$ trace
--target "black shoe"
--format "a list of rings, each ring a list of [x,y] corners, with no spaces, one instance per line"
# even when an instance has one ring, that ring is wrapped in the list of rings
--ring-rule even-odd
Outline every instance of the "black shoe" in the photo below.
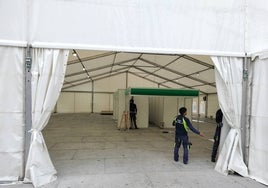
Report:
[[[213,158],[212,157],[211,162],[216,162],[215,158]]]
[[[183,162],[185,165],[188,164],[188,161],[183,161]]]
[[[176,162],[180,161],[178,159],[174,159],[175,163]]]

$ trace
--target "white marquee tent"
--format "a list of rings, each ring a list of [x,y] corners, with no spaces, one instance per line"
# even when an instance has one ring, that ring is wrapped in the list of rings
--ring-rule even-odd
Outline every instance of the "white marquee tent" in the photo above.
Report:
[[[19,180],[30,181],[36,186],[41,186],[56,179],[56,171],[50,159],[41,131],[45,127],[62,88],[69,49],[102,50],[129,52],[171,54],[184,54],[207,55],[211,56],[215,66],[215,75],[220,106],[231,129],[228,134],[215,169],[220,172],[226,174],[230,171],[235,171],[241,175],[250,177],[268,185],[268,167],[266,161],[268,154],[267,146],[268,142],[265,134],[268,130],[266,123],[268,118],[267,102],[268,40],[268,26],[266,22],[268,15],[268,2],[264,0],[249,1],[245,0],[230,0],[220,1],[206,0],[202,1],[194,0],[187,1],[177,0],[168,0],[164,1],[156,0],[87,0],[49,0],[45,1],[37,0],[0,0],[0,83],[2,87],[0,94],[1,101],[0,110],[0,181],[15,181]],[[246,136],[245,143],[242,143],[243,131]],[[30,145],[28,152],[27,146],[28,141]]]

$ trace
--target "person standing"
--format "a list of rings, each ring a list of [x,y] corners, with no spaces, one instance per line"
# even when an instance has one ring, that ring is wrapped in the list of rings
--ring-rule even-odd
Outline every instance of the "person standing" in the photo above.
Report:
[[[133,127],[133,123],[134,125],[135,129],[138,129],[136,122],[137,107],[135,103],[134,102],[133,96],[130,101],[129,111],[130,115],[131,126],[130,129]]]
[[[187,109],[184,107],[183,107],[179,109],[179,113],[181,113],[177,116],[176,117],[173,122],[173,126],[175,126],[175,137],[174,156],[174,161],[178,161],[179,159],[179,149],[182,143],[183,147],[183,163],[186,164],[188,163],[188,144],[189,146],[188,131],[190,130],[196,134],[200,135],[200,136],[204,137],[204,134],[202,133],[198,130],[193,127],[190,121],[187,117],[185,117],[187,114]]]
[[[222,121],[223,117],[223,113],[222,113],[221,109],[218,109],[216,113],[216,121],[217,125],[214,136],[214,142],[211,156],[211,160],[212,162],[216,162],[216,157],[218,149],[218,147],[220,143],[220,141],[221,129],[223,125]]]

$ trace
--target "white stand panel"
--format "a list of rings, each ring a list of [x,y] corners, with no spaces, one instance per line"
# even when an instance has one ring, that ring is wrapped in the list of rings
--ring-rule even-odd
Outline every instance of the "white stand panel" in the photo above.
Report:
[[[120,89],[119,91],[118,89],[118,102],[117,100],[118,107],[118,111],[117,115],[118,113],[117,120],[117,126],[120,127],[120,124],[123,112],[126,110],[127,110],[126,107],[126,98],[125,91],[124,89]]]
[[[148,96],[134,96],[134,102],[137,106],[137,127],[140,128],[148,128],[149,126],[149,100]]]
[[[164,107],[163,116],[164,128],[172,128],[173,126],[172,127],[172,122],[174,118],[178,113],[177,98],[175,97],[164,97],[164,104],[163,102]]]

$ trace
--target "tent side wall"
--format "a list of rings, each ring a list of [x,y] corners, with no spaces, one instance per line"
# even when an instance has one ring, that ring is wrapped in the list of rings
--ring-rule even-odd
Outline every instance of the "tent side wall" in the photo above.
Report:
[[[0,94],[0,123],[1,121],[0,130],[0,167],[1,165],[0,174],[0,181],[16,181],[22,178],[23,174],[24,154],[24,132],[25,128],[24,107],[25,104],[24,99],[24,61],[25,51],[23,48],[9,47],[4,47],[0,46],[0,84],[2,88]]]
[[[27,16],[28,12],[27,4],[28,0],[14,0],[10,1],[0,0],[0,24],[1,22],[0,29],[0,46],[7,46],[22,47],[26,47],[27,45],[27,36],[29,36],[29,33],[27,33],[28,20]]]

